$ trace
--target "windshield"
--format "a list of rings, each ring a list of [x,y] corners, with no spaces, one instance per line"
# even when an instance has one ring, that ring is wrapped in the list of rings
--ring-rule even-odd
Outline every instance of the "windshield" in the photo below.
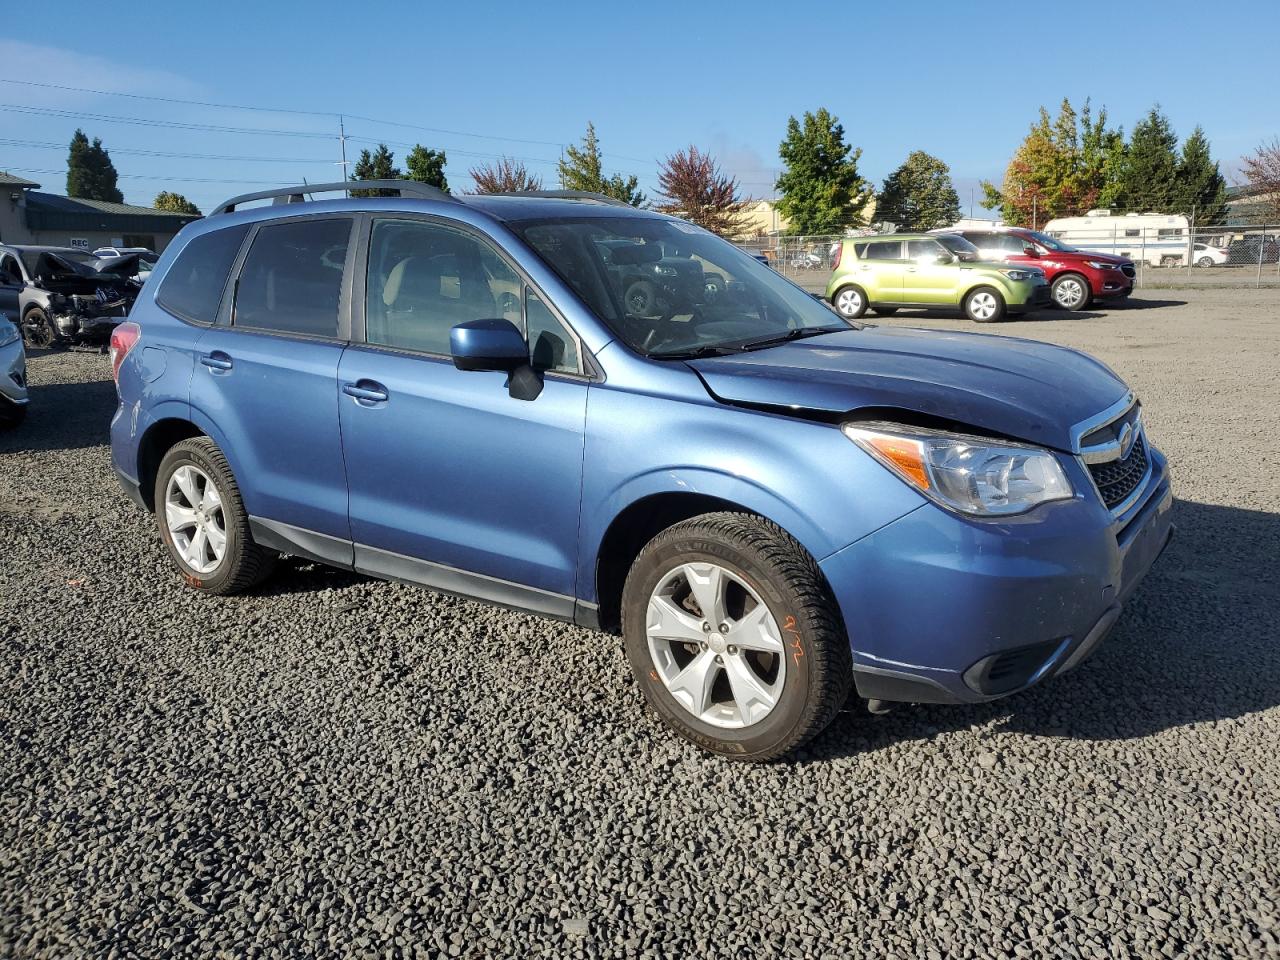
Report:
[[[595,217],[534,220],[510,224],[514,230],[585,302],[619,337],[644,356],[672,358],[736,351],[827,331],[846,330],[853,327],[816,299],[769,268],[709,232],[685,222],[658,218]]]
[[[1053,237],[1037,231],[1026,231],[1040,245],[1052,251],[1059,252],[1076,252],[1074,248]]]
[[[936,236],[939,242],[962,261],[975,261],[979,259],[979,249],[973,244],[962,236],[955,234],[941,234]]]

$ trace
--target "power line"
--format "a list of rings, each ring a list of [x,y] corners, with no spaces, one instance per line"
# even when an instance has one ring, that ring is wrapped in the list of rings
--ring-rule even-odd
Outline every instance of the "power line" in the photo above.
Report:
[[[271,186],[279,186],[279,181],[180,177],[129,174],[117,173],[118,178],[125,179],[153,180],[171,182],[208,183],[215,184],[245,184]],[[65,169],[49,169],[14,167],[7,167],[6,170],[49,176],[65,176],[69,172]]]
[[[12,104],[0,104],[0,110],[35,115],[48,116],[67,119],[87,119],[102,122],[121,123],[166,128],[237,134],[250,134],[330,140],[336,140],[338,135],[309,132],[258,128],[251,128],[161,120],[90,113],[86,112]]]
[[[109,153],[149,157],[230,161],[301,163],[315,163],[334,165],[334,161],[311,158],[271,157],[227,155],[172,152],[141,149],[112,147]],[[68,150],[68,144],[5,138],[0,138],[0,145],[15,146],[43,149]]]

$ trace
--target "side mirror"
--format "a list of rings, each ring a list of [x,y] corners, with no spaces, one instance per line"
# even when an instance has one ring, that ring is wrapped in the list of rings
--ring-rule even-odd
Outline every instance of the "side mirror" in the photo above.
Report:
[[[1039,253],[1036,247],[1030,244],[1026,244],[1023,248],[1024,255],[1035,258],[1039,258]]]
[[[952,253],[942,253],[935,256],[936,263],[944,265],[955,262],[956,258]]]
[[[529,353],[526,341],[515,325],[506,319],[479,319],[458,324],[450,329],[451,355],[456,368],[466,371],[501,371],[509,373],[529,363]]]

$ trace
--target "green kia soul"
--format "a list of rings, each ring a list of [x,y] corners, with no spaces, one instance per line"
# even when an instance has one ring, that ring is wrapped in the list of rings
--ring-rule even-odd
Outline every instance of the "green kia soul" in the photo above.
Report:
[[[975,322],[986,323],[1051,304],[1050,290],[1042,270],[1033,267],[981,261],[978,249],[959,235],[897,234],[844,239],[837,246],[833,271],[825,295],[841,315],[858,319],[868,308],[883,316],[903,307],[934,308],[958,308]]]

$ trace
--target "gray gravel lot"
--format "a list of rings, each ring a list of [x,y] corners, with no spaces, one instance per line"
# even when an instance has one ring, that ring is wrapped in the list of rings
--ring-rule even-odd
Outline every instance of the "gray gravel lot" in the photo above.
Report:
[[[224,601],[183,590],[148,517],[134,510],[111,478],[105,430],[115,400],[103,355],[32,356],[33,409],[25,427],[0,442],[0,957],[868,956],[1259,957],[1280,954],[1280,585],[1275,570],[1280,551],[1280,292],[1203,289],[1149,294],[1122,308],[1003,324],[998,331],[1087,348],[1131,380],[1145,401],[1150,433],[1174,463],[1178,537],[1101,650],[1074,674],[992,706],[907,708],[876,718],[854,705],[794,761],[764,766],[733,765],[697,754],[646,716],[615,638],[293,561],[258,594]],[[902,314],[892,321],[971,331],[968,321]]]

